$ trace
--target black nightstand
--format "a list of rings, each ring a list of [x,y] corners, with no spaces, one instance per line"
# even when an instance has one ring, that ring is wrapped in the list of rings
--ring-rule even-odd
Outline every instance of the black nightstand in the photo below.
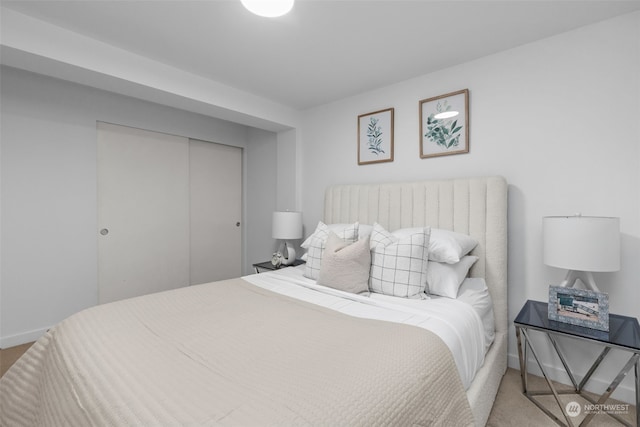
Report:
[[[609,315],[609,333],[580,326],[572,325],[548,319],[547,303],[528,300],[514,321],[516,333],[523,391],[527,398],[535,404],[559,425],[566,425],[533,397],[553,394],[567,422],[566,426],[573,426],[572,419],[582,411],[582,407],[569,403],[566,408],[559,398],[559,394],[577,394],[594,405],[603,405],[631,369],[635,370],[636,411],[640,406],[640,325],[636,318],[612,314]],[[602,345],[604,349],[578,384],[568,364],[566,357],[562,354],[555,339],[558,335]],[[574,390],[556,391],[529,337],[530,331],[538,331],[546,334],[559,357],[573,385]],[[623,350],[631,353],[631,357],[597,401],[583,393],[583,388],[602,361],[612,348]],[[527,348],[531,351],[548,384],[551,391],[532,391],[528,389],[527,376]],[[590,409],[580,426],[588,424],[599,411]],[[603,412],[625,425],[631,425],[613,413]],[[636,426],[640,427],[640,416],[636,413]]]
[[[283,265],[276,267],[269,261],[258,263],[253,264],[256,273],[278,270],[279,269],[300,265],[306,262],[299,259],[297,259],[290,265]]]

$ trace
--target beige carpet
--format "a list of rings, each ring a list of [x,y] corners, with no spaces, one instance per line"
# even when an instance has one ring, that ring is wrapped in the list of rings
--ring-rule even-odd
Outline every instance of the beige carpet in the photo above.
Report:
[[[549,417],[523,395],[519,371],[509,368],[503,379],[490,416],[487,425],[493,427],[515,426],[520,427],[533,427],[558,426]],[[26,344],[8,349],[0,350],[0,376],[28,349],[31,344]],[[590,424],[595,427],[606,426],[619,426],[620,424],[607,415],[597,415]],[[549,390],[544,378],[529,375],[529,390]],[[537,397],[561,419],[563,419],[553,396]],[[629,405],[629,414],[619,415],[630,423],[635,425],[635,417],[636,407]],[[561,399],[565,404],[572,401],[576,401],[582,406],[586,401],[573,395],[561,395]],[[572,419],[573,424],[577,426],[584,419],[584,414]],[[557,385],[559,389],[568,387],[563,385]],[[616,403],[610,400],[606,403]]]
[[[0,349],[0,377],[4,375],[4,374],[9,368],[33,343],[29,343],[6,349]]]
[[[533,427],[556,426],[558,425],[548,417],[522,393],[522,384],[519,370],[508,369],[502,381],[491,413],[487,425],[492,427],[503,426]],[[605,414],[599,414],[594,417],[589,425],[594,427],[607,426],[621,426],[617,421]],[[564,419],[553,396],[541,396],[535,397],[541,402],[559,418]],[[529,375],[529,390],[549,391],[546,381],[541,377]],[[573,394],[559,395],[564,404],[574,401],[579,403],[582,408],[588,401]],[[629,414],[619,414],[620,417],[635,425],[636,408],[629,404]],[[578,426],[585,417],[584,413],[572,419],[573,425]],[[571,389],[571,387],[555,383],[557,389]],[[610,399],[607,404],[622,403]]]

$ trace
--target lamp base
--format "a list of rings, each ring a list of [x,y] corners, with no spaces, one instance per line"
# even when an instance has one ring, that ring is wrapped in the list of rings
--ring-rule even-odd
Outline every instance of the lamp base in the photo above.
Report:
[[[580,271],[576,270],[569,270],[564,280],[558,285],[561,287],[567,287],[571,288],[575,287],[578,281],[582,282],[586,288],[598,292],[600,292],[596,284],[591,272]]]
[[[282,253],[282,259],[281,264],[284,265],[292,265],[294,262],[296,258],[295,248],[287,241],[285,241],[283,245],[284,246],[283,250],[279,251]]]

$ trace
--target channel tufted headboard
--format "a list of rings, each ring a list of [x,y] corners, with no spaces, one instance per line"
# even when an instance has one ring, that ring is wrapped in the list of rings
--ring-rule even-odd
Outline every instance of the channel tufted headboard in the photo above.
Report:
[[[494,342],[485,356],[485,363],[477,373],[471,386],[467,391],[467,396],[473,412],[476,426],[485,426],[507,365],[508,318],[507,303],[507,184],[504,178],[497,176],[485,177],[393,183],[345,185],[335,185],[328,188],[325,193],[324,222],[329,223],[349,223],[357,221],[363,224],[379,223],[391,231],[401,228],[425,226],[452,230],[471,235],[480,242],[471,254],[480,257],[469,274],[473,277],[484,277],[493,300],[496,332]]]
[[[480,257],[469,274],[473,277],[484,277],[493,301],[497,332],[507,333],[507,184],[504,178],[497,176],[458,179],[395,183],[335,185],[328,188],[325,195],[324,218],[325,223],[345,223],[358,221],[363,224],[379,223],[389,230],[411,227],[428,226],[456,231],[470,235],[480,242],[472,254]]]

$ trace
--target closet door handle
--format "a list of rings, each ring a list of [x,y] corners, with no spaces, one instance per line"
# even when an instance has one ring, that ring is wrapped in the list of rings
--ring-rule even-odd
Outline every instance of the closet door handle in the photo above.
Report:
[[[236,227],[240,227],[241,223],[240,222],[236,222]]]
[[[106,236],[109,232],[110,231],[106,228],[104,228],[100,230],[100,234],[103,236]]]

